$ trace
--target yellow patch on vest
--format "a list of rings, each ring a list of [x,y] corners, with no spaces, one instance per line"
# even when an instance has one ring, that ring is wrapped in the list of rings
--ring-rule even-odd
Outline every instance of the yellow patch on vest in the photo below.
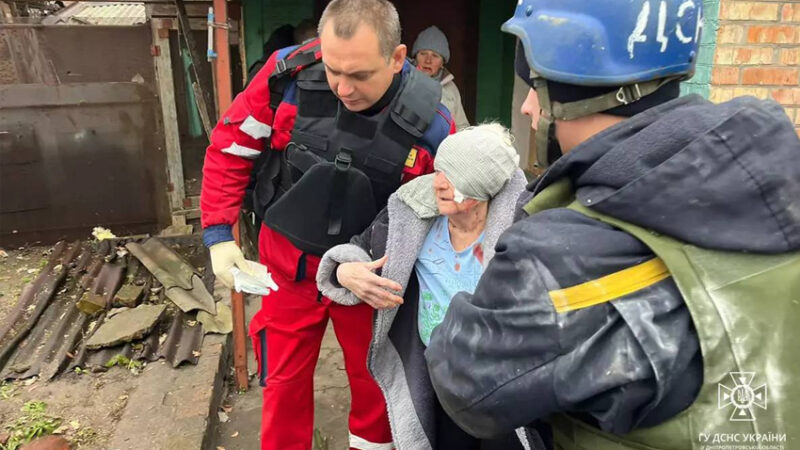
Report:
[[[650,286],[670,276],[668,269],[660,258],[655,258],[646,262],[597,279],[564,289],[551,291],[549,295],[557,312],[561,313],[584,308],[616,299]]]
[[[405,163],[405,166],[409,168],[413,168],[415,164],[417,156],[417,152],[418,152],[416,148],[412,148],[409,153]]]

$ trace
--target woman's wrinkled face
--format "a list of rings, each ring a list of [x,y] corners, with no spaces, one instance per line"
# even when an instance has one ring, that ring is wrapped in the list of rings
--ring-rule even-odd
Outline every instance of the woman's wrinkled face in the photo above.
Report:
[[[440,214],[447,216],[451,216],[457,214],[468,211],[474,207],[479,201],[469,198],[460,203],[455,202],[454,198],[455,194],[455,187],[447,178],[443,172],[438,171],[435,173],[433,185],[436,201]]]
[[[420,50],[415,57],[418,69],[430,76],[433,76],[437,75],[444,65],[443,57],[437,53],[431,50]]]

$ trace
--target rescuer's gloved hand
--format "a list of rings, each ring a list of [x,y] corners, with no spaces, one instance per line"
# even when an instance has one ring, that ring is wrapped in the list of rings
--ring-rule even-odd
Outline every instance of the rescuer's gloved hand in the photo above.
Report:
[[[215,276],[222,281],[225,286],[232,289],[234,288],[234,278],[231,269],[235,267],[244,272],[250,273],[251,269],[240,248],[234,241],[225,241],[213,245],[209,247],[212,269]]]

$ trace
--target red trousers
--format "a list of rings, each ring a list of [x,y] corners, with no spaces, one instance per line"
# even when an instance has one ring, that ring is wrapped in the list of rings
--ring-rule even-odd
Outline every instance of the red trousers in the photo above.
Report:
[[[372,334],[372,309],[369,305],[341,306],[318,294],[315,279],[319,258],[311,255],[305,256],[284,237],[262,225],[259,241],[261,262],[268,267],[280,289],[263,298],[261,309],[250,324],[250,331],[259,365],[260,379],[264,380],[261,437],[261,450],[309,450],[312,446],[313,423],[314,417],[313,376],[324,332],[330,317],[338,341],[342,347],[351,395],[351,408],[349,416],[350,448],[365,450],[391,450],[391,434],[383,395],[366,368],[367,354]]]

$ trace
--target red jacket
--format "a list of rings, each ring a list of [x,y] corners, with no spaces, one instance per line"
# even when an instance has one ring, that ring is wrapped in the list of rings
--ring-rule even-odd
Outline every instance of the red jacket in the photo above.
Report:
[[[316,45],[318,41],[313,41],[300,48],[294,47],[275,52],[242,93],[238,95],[212,131],[211,142],[206,152],[200,203],[205,244],[209,246],[219,242],[232,240],[231,226],[237,219],[254,161],[263,149],[283,151],[289,141],[297,112],[295,91],[293,81],[285,88],[283,100],[274,112],[270,107],[270,93],[268,81],[278,61],[294,51],[299,51]],[[423,136],[410,152],[404,171],[403,183],[420,175],[433,172],[433,160],[437,147],[446,136],[455,132],[455,126],[449,111],[440,103],[438,113]],[[402,76],[414,69],[407,62]]]

